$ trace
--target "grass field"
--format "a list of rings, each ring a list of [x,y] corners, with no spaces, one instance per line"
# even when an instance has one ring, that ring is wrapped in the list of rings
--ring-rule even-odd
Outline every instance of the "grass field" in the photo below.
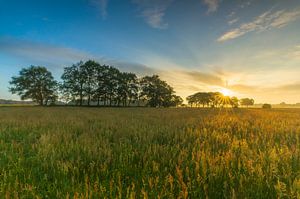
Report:
[[[99,108],[49,108],[27,107],[0,107],[0,198],[190,198],[300,198],[300,110],[295,109],[277,110],[244,109],[236,110],[182,109],[158,109],[136,108],[113,109]]]

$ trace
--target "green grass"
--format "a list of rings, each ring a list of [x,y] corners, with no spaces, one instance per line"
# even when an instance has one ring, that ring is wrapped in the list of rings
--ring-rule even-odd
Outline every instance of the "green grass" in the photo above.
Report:
[[[7,198],[300,198],[300,110],[295,109],[277,110],[244,109],[236,110],[184,109],[110,108],[97,108],[53,107],[49,108],[29,107],[0,107],[0,198]]]

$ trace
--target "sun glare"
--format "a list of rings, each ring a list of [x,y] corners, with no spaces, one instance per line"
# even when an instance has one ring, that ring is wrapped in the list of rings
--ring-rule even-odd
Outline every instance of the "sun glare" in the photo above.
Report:
[[[230,96],[230,98],[233,94],[233,92],[231,90],[224,88],[220,91],[224,96]]]

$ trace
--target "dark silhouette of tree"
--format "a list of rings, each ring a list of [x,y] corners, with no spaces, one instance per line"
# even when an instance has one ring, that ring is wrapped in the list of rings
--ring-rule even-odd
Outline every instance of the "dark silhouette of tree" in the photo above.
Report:
[[[271,109],[272,107],[272,105],[270,104],[263,104],[262,108],[265,109]]]
[[[96,104],[99,106],[102,105],[107,106],[130,106],[134,103],[139,106],[142,99],[148,106],[156,107],[164,106],[162,107],[176,106],[182,103],[184,101],[178,96],[174,95],[174,91],[172,87],[168,85],[165,81],[160,80],[157,75],[143,77],[140,80],[134,73],[122,72],[118,69],[112,66],[101,65],[94,61],[90,60],[84,63],[80,62],[70,67],[66,67],[62,76],[61,92],[67,101],[78,102],[80,106],[86,102],[88,106]]]
[[[167,107],[171,106],[172,96],[174,92],[173,88],[164,81],[161,80],[158,75],[154,75],[152,76],[146,76],[142,78],[141,83],[142,90],[142,94],[141,94],[147,102],[147,106],[148,105],[152,107]]]
[[[221,107],[219,106],[224,105],[223,103],[224,99],[224,95],[222,93],[218,92],[209,92],[209,93],[211,96],[211,107]]]
[[[95,84],[96,80],[96,68],[100,66],[99,65],[97,62],[90,60],[86,62],[81,66],[81,73],[85,80],[83,87],[84,96],[88,97],[87,98],[87,105],[90,106],[91,102],[93,96],[96,91],[96,87],[97,85]]]
[[[98,100],[100,99],[103,103],[104,106],[106,106],[108,101],[108,93],[110,89],[110,84],[109,86],[110,78],[110,67],[106,65],[101,65],[97,67],[96,71],[97,77],[96,75],[97,83],[97,92],[96,92],[99,98],[98,99]],[[99,105],[99,101],[98,102],[97,104]]]
[[[172,95],[171,103],[170,106],[174,106],[177,107],[183,104],[183,100],[180,96],[174,95]]]
[[[138,85],[138,80],[136,75],[132,73],[122,72],[124,73],[119,73],[119,77],[118,94],[118,101],[119,103],[122,102],[122,105],[125,106],[129,106],[131,103],[136,101],[138,97],[138,88],[137,83]]]
[[[197,101],[195,95],[191,95],[187,97],[186,98],[186,99],[188,103],[192,108],[193,106],[196,102]]]
[[[105,79],[107,75],[109,67],[104,65],[100,65],[99,63],[95,63],[97,64],[95,67],[95,80],[94,85],[95,83],[95,88],[93,96],[93,101],[94,99],[97,103],[97,106],[100,106],[100,102],[106,102],[106,96]]]
[[[84,92],[84,88],[86,81],[84,72],[83,67],[84,63],[82,62],[78,62],[80,63],[75,64],[70,67],[66,67],[64,68],[64,72],[61,78],[63,81],[60,87],[64,97],[67,100],[71,99],[77,104],[78,100],[81,107],[83,104]]]
[[[231,96],[230,103],[233,108],[238,108],[239,104],[239,99],[237,97],[233,96],[232,98]]]
[[[196,107],[200,107],[198,106],[202,105],[202,107],[207,106],[209,106],[210,102],[212,102],[213,98],[212,100],[212,93],[202,92],[198,92],[192,95],[187,97],[187,100],[189,104],[191,104],[192,107],[194,103]]]
[[[121,73],[118,69],[111,66],[109,68],[105,85],[107,89],[107,94],[109,102],[109,106],[112,106],[114,102],[115,104],[116,106],[118,95],[118,88],[120,80],[120,73]]]
[[[240,104],[243,106],[246,106],[248,109],[249,106],[253,106],[254,104],[254,99],[246,98],[244,98],[240,100]]]
[[[22,100],[31,99],[35,102],[42,106],[47,105],[49,101],[53,103],[57,98],[56,90],[57,88],[57,83],[54,79],[51,73],[45,67],[39,66],[32,66],[28,68],[24,68],[19,72],[19,76],[12,77],[12,81],[10,81],[10,85],[13,86],[9,89],[12,94],[16,94],[20,96]]]
[[[192,107],[193,106],[200,107],[198,106],[206,107],[204,106],[211,107],[225,107],[230,105],[233,107],[238,107],[239,103],[239,101],[237,97],[233,97],[225,96],[221,93],[219,92],[198,92],[194,94],[187,97],[186,99],[191,106]]]

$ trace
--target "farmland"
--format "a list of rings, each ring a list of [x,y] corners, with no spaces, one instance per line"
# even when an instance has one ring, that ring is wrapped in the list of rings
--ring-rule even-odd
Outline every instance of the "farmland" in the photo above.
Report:
[[[7,198],[300,198],[300,109],[276,109],[272,110],[250,109],[208,109],[176,108],[165,109],[137,108],[86,108],[64,107],[0,107],[0,197]]]

